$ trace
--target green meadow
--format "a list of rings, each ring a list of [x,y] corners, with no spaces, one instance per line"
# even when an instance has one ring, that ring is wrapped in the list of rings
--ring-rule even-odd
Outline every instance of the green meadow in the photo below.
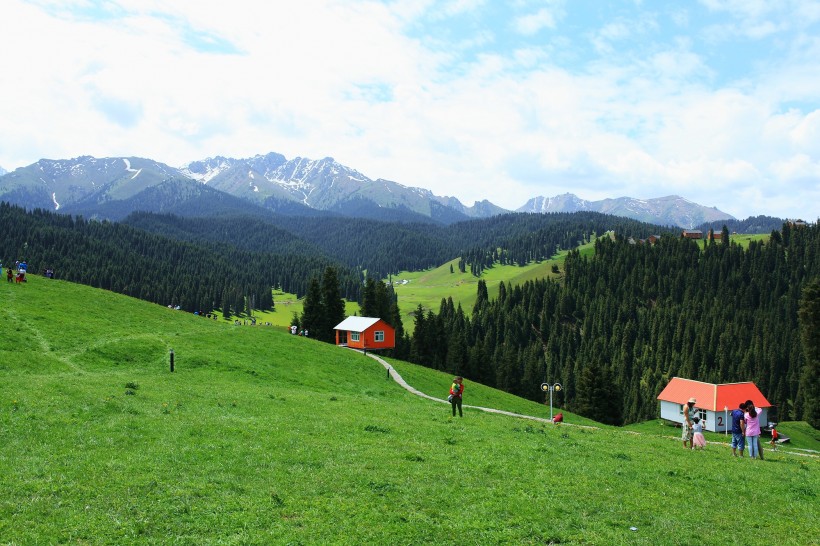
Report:
[[[628,430],[597,426],[565,412],[568,423],[560,426],[466,408],[464,418],[451,418],[449,406],[411,394],[386,377],[385,368],[368,356],[285,333],[280,327],[234,325],[232,321],[210,320],[99,290],[31,275],[26,285],[0,283],[0,471],[0,543],[5,544],[685,544],[816,544],[820,535],[820,458],[786,447],[760,461],[734,459],[726,445],[711,444],[702,453],[682,449],[674,431]],[[549,408],[466,381],[465,403],[547,417]],[[390,362],[407,381],[432,395],[445,398],[450,376],[401,362]],[[797,447],[817,446],[817,431],[796,423],[801,432]],[[170,372],[170,349],[174,350],[175,372]]]

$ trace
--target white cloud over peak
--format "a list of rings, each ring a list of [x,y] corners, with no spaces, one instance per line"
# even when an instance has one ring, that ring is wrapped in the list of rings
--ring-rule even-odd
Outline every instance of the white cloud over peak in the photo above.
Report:
[[[245,157],[270,151],[316,158],[330,155],[372,178],[380,177],[458,197],[467,204],[483,199],[514,209],[533,196],[573,192],[588,199],[625,195],[646,198],[677,193],[697,202],[707,201],[735,215],[817,216],[820,115],[820,9],[817,2],[703,2],[682,7],[620,2],[589,11],[571,2],[408,1],[404,2],[307,0],[289,3],[129,0],[102,3],[5,0],[0,29],[0,75],[0,165],[10,170],[45,157],[144,156],[175,165],[215,155]]]

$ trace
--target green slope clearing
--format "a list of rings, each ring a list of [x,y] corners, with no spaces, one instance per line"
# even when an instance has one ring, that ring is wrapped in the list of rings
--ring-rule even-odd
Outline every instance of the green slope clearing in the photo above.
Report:
[[[11,544],[79,543],[88,544],[618,544],[744,543],[776,539],[780,544],[808,544],[819,536],[820,459],[778,451],[763,462],[733,459],[726,447],[710,445],[705,452],[684,451],[675,438],[597,427],[557,426],[467,409],[463,419],[451,418],[448,406],[413,395],[388,379],[379,363],[357,353],[285,333],[283,328],[240,326],[221,320],[211,320],[102,291],[31,275],[28,284],[0,284],[0,455],[0,542]],[[546,407],[467,383],[465,404],[490,404],[521,412],[544,412]],[[445,397],[449,377],[401,363],[393,363],[410,381]],[[175,371],[170,373],[170,349],[174,348]],[[710,508],[693,516],[692,505]]]

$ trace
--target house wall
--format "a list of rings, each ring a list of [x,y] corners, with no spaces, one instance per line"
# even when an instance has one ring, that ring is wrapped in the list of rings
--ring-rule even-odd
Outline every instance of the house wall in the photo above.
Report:
[[[375,324],[360,334],[359,341],[354,341],[351,332],[346,332],[347,346],[351,348],[364,349],[387,349],[395,347],[395,331],[386,322],[380,321]],[[380,342],[375,341],[375,331],[384,331],[384,340]],[[337,343],[343,338],[345,333],[337,331]]]
[[[683,418],[681,413],[682,405],[666,401],[661,401],[661,418],[670,421],[678,423],[683,423]]]
[[[705,418],[705,430],[713,432],[720,432],[731,431],[731,408],[728,412],[704,410]],[[661,418],[670,421],[683,424],[682,405],[666,401],[661,401]],[[768,426],[768,408],[762,408],[759,414],[761,428]]]

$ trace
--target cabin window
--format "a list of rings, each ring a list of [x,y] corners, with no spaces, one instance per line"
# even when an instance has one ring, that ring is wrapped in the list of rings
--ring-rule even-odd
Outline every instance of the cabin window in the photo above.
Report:
[[[384,342],[385,337],[384,335],[384,331],[374,331],[374,341],[377,342]]]
[[[360,340],[360,333],[356,332],[352,332],[351,331],[350,336],[351,341],[355,342],[359,342]]]
[[[702,409],[696,407],[694,412],[689,417],[695,417],[695,416],[699,417],[701,422],[705,423],[707,419],[707,414],[706,410]],[[683,413],[683,407],[681,406],[679,410],[679,414],[680,414],[682,419]]]

